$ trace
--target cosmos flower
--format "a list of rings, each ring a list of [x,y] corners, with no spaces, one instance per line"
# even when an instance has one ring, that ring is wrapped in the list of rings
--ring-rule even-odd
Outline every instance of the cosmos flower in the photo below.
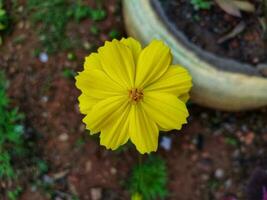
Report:
[[[189,97],[188,93],[192,85],[190,76],[186,69],[178,65],[172,65],[172,57],[170,49],[161,41],[157,40],[153,40],[148,46],[142,49],[140,43],[132,38],[119,40],[106,41],[104,46],[99,48],[97,53],[93,53],[85,58],[84,70],[76,76],[76,86],[80,89],[82,93],[79,98],[79,105],[81,113],[86,115],[83,121],[91,134],[100,133],[100,143],[108,148],[113,150],[124,144],[130,139],[140,153],[148,153],[157,150],[159,131],[168,131],[174,129],[180,130],[182,125],[186,123],[186,119],[189,115],[185,104]]]

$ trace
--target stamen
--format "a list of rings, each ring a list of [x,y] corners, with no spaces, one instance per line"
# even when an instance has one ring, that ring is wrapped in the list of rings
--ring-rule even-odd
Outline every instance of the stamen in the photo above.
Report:
[[[136,103],[138,103],[141,99],[142,101],[144,94],[143,96],[143,91],[136,88],[133,88],[133,89],[129,91],[129,96],[131,100],[132,101]]]

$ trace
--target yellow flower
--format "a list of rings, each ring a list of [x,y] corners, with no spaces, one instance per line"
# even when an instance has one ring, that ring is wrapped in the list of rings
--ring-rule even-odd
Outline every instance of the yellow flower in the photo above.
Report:
[[[108,148],[113,150],[124,144],[130,139],[140,153],[148,153],[157,150],[159,131],[168,131],[174,129],[181,130],[181,126],[187,122],[188,112],[185,103],[189,97],[188,93],[192,85],[191,78],[186,69],[178,65],[171,65],[172,59],[170,50],[162,41],[156,40],[152,41],[148,46],[142,49],[140,43],[132,38],[123,39],[119,41],[105,42],[104,46],[99,48],[97,53],[93,53],[85,58],[84,70],[76,76],[76,86],[80,89],[82,93],[79,99],[80,112],[86,115],[83,121],[92,134],[100,132],[100,143]]]

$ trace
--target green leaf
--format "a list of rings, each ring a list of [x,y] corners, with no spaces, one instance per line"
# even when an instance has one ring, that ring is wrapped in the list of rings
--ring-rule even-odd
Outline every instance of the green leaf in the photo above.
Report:
[[[128,188],[132,196],[136,194],[140,194],[143,198],[143,200],[151,200],[161,198],[161,199],[165,198],[168,194],[167,183],[167,169],[164,161],[159,157],[150,155],[148,158],[144,163],[139,164],[134,167],[132,173],[128,182]]]
[[[1,17],[6,15],[6,11],[2,9],[0,9],[0,20],[1,18]]]
[[[92,9],[90,12],[90,16],[92,20],[96,21],[100,21],[105,19],[106,15],[106,11],[102,9]]]
[[[7,29],[6,28],[6,26],[4,24],[0,23],[0,31],[3,30]]]

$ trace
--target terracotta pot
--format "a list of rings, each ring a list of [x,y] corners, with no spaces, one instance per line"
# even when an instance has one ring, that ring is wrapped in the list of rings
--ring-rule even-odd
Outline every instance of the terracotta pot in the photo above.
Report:
[[[171,23],[167,19],[159,4],[158,0],[124,0],[123,3],[124,18],[128,34],[145,44],[149,43],[154,38],[161,39],[171,47],[174,60],[173,62],[181,64],[189,70],[193,78],[194,86],[192,90],[191,97],[192,101],[204,106],[223,110],[234,111],[246,110],[266,106],[267,104],[267,77],[264,77],[257,68],[234,60],[217,56],[201,49],[189,41],[182,32],[181,32]]]

